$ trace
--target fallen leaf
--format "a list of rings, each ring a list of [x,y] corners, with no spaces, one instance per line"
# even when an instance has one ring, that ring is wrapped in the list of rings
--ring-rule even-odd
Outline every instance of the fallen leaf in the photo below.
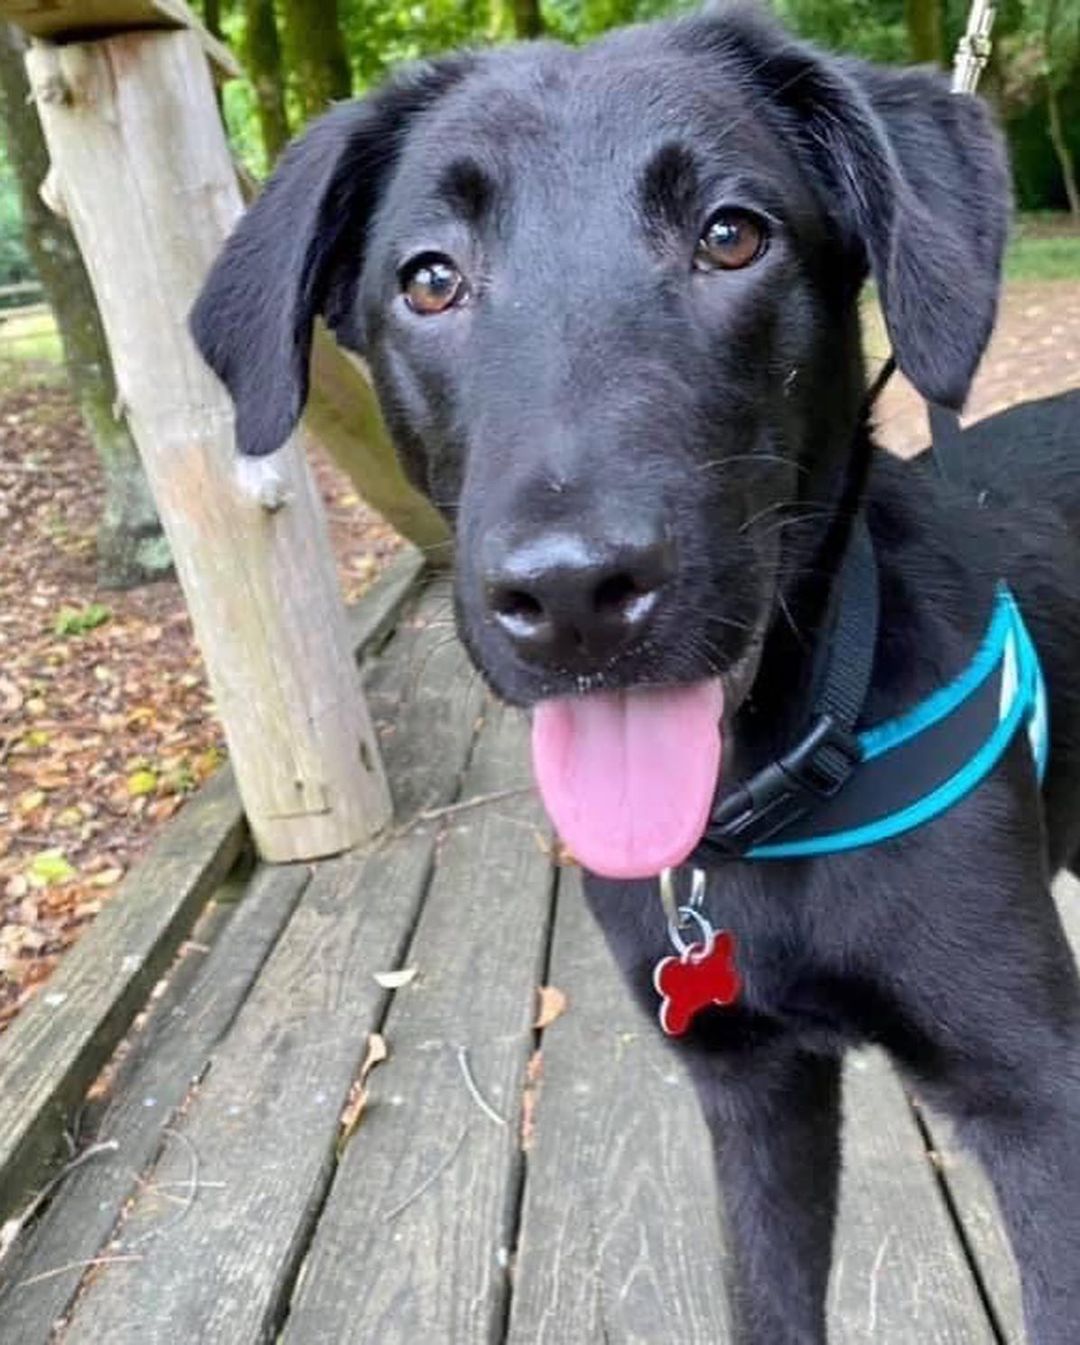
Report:
[[[90,885],[96,888],[105,888],[116,885],[123,878],[123,870],[118,867],[112,867],[93,874],[89,880]]]
[[[16,684],[10,679],[0,676],[0,717],[11,717],[23,707],[24,697]]]
[[[523,1152],[527,1152],[532,1148],[535,1132],[535,1116],[543,1070],[543,1056],[541,1050],[535,1050],[530,1057],[527,1066],[522,1096],[520,1136],[520,1146]]]
[[[371,1033],[368,1038],[368,1048],[358,1076],[351,1086],[339,1123],[338,1149],[339,1153],[349,1141],[357,1129],[368,1099],[367,1080],[373,1069],[388,1058],[388,1050],[384,1037],[378,1033]]]
[[[535,1030],[543,1030],[552,1023],[566,1011],[568,1001],[564,992],[553,986],[540,986],[538,990],[538,1013],[533,1026]]]
[[[65,881],[75,876],[77,872],[61,850],[54,849],[41,852],[34,856],[25,872],[31,881],[47,886]]]
[[[127,793],[133,797],[141,797],[155,792],[158,782],[157,776],[153,771],[146,769],[140,769],[132,772],[127,778]]]
[[[382,1034],[378,1033],[370,1033],[368,1039],[368,1048],[359,1077],[361,1083],[365,1082],[371,1071],[379,1064],[385,1061],[389,1054],[387,1044]]]
[[[17,810],[24,815],[31,813],[41,806],[45,801],[47,796],[43,790],[37,789],[22,793],[17,802]]]
[[[374,979],[383,988],[395,990],[407,985],[417,976],[417,967],[412,967],[391,971],[374,973]]]

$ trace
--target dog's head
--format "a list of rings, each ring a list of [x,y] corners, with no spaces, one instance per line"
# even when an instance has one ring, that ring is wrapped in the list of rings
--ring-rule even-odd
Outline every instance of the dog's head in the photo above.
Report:
[[[458,625],[476,663],[499,693],[534,706],[536,764],[546,799],[571,844],[594,869],[625,877],[682,860],[701,832],[716,781],[721,713],[741,696],[763,636],[836,506],[860,422],[863,386],[857,303],[864,277],[873,276],[899,366],[931,401],[961,405],[993,323],[1007,213],[1006,176],[998,138],[979,102],[951,95],[937,74],[878,69],[816,53],[747,11],[622,31],[580,51],[542,43],[411,67],[365,101],[336,107],[293,146],[219,258],[193,316],[199,347],[234,395],[241,451],[268,454],[287,438],[305,403],[312,322],[323,315],[341,343],[368,358],[388,423],[411,476],[456,526]]]

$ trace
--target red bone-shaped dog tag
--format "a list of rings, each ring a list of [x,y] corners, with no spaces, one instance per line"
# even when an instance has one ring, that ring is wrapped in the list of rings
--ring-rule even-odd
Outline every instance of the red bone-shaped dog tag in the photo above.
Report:
[[[668,956],[658,962],[654,971],[654,985],[661,998],[659,1016],[662,1029],[670,1036],[684,1035],[698,1011],[712,1004],[727,1006],[740,994],[741,982],[735,963],[735,939],[731,931],[721,931],[702,943],[695,943],[687,947],[681,956]]]

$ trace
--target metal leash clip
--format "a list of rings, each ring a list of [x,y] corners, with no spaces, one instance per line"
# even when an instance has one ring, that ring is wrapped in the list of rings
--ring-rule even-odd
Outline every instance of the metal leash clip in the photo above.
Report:
[[[680,904],[675,889],[675,870],[668,868],[662,871],[659,878],[660,899],[667,920],[669,939],[681,958],[689,955],[691,948],[697,949],[704,948],[707,955],[711,948],[716,933],[702,909],[706,892],[706,871],[696,866],[691,869],[691,887],[688,901]],[[701,936],[701,944],[688,944],[680,932],[692,923],[696,924]]]

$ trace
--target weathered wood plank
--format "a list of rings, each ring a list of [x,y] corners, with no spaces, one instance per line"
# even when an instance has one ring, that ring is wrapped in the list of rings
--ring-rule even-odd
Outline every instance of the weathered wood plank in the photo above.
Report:
[[[347,620],[349,637],[358,658],[376,653],[397,622],[403,605],[418,585],[425,569],[425,561],[422,553],[413,548],[408,548],[392,560],[385,570],[360,600],[348,609]]]
[[[308,1253],[283,1339],[290,1345],[337,1341],[368,1345],[411,1345],[415,1342],[501,1342],[522,1155],[519,1142],[524,1076],[535,1035],[532,1029],[547,944],[553,881],[551,862],[542,844],[549,830],[531,789],[519,798],[504,797],[461,813],[440,843],[437,867],[419,924],[405,960],[419,975],[396,993],[383,1028],[390,1057],[372,1077],[368,1107],[342,1159]],[[499,793],[529,781],[526,724],[518,712],[499,707],[482,729],[463,791],[464,800]],[[489,1115],[471,1093],[469,1077],[501,1122]]]
[[[146,28],[190,28],[197,33],[218,74],[224,77],[239,77],[243,72],[229,48],[208,32],[198,17],[183,0],[0,0],[0,17],[7,19],[37,38],[58,41],[69,41]]]
[[[271,1338],[299,1257],[332,1175],[340,1113],[386,999],[373,974],[397,965],[408,943],[431,868],[435,840],[430,827],[416,826],[365,854],[321,864],[242,1010],[212,1058],[211,1068],[178,1129],[184,1138],[169,1144],[154,1172],[154,1184],[185,1179],[197,1153],[202,1185],[182,1224],[175,1224],[175,1209],[146,1188],[120,1231],[121,1245],[139,1238],[140,1261],[108,1265],[87,1284],[65,1338],[67,1345],[174,1345],[178,1339],[234,1345]],[[456,793],[482,695],[466,672],[463,655],[430,616],[446,599],[436,591],[398,631],[373,679],[373,702],[406,684],[393,730],[385,739],[387,760],[405,808],[446,803]]]
[[[142,862],[130,874],[97,921],[62,964],[47,989],[0,1038],[0,1219],[11,1213],[41,1179],[70,1112],[122,1037],[201,907],[236,857],[247,831],[231,768],[226,767],[181,813]],[[375,647],[397,619],[416,582],[423,560],[412,551],[395,561],[350,615],[350,636],[359,658]],[[445,583],[434,587],[417,620],[438,620],[449,601]]]
[[[732,1338],[723,1287],[725,1257],[709,1139],[688,1078],[676,1051],[666,1046],[655,1025],[636,1009],[584,904],[577,872],[565,871],[560,882],[550,980],[568,995],[569,1010],[542,1035],[543,1072],[528,1168],[508,1340],[511,1345],[637,1345],[723,1345]]]
[[[1026,1338],[1019,1277],[991,1184],[976,1161],[958,1144],[950,1124],[929,1111],[925,1117],[955,1207],[1006,1345],[1025,1345]],[[1055,895],[1065,930],[1075,955],[1080,956],[1080,882],[1070,875],[1062,875],[1056,884]]]
[[[215,254],[243,207],[203,54],[192,31],[130,33],[100,41],[31,48],[26,63],[52,162],[50,182],[79,242],[106,329],[120,396],[158,505],[227,737],[234,769],[256,845],[267,859],[285,861],[336,853],[373,837],[390,819],[390,798],[348,638],[321,502],[297,442],[284,445],[273,457],[279,488],[270,508],[242,487],[236,456],[233,407],[227,392],[202,361],[185,322]]]
[[[995,1345],[995,1336],[901,1085],[881,1054],[862,1051],[850,1058],[845,1075],[845,1144],[840,1216],[829,1302],[830,1342],[846,1345]]]
[[[119,1069],[107,1103],[98,1108],[93,1129],[84,1131],[85,1142],[114,1143],[115,1152],[102,1154],[68,1176],[47,1209],[3,1265],[3,1282],[0,1288],[0,1337],[28,1345],[46,1345],[53,1323],[65,1313],[82,1278],[81,1264],[101,1254],[140,1175],[153,1159],[177,1110],[204,1071],[210,1052],[232,1020],[311,876],[308,867],[261,869],[246,886],[239,902],[218,906],[213,914],[222,927],[205,953],[190,951],[162,997],[155,1000],[148,1020]],[[189,1194],[179,1187],[173,1194],[183,1199]],[[197,938],[210,936],[199,927]]]
[[[984,1290],[991,1307],[1004,1345],[1026,1345],[1019,1277],[991,1184],[976,1161],[959,1145],[948,1121],[924,1111],[923,1117],[933,1141],[935,1160],[947,1185]]]
[[[108,1058],[190,928],[197,913],[237,857],[245,834],[230,771],[221,772],[163,833],[144,860],[135,867],[93,925],[64,959],[47,988],[25,1009],[0,1040],[0,1217],[15,1211],[38,1182],[64,1128],[68,1114]]]

